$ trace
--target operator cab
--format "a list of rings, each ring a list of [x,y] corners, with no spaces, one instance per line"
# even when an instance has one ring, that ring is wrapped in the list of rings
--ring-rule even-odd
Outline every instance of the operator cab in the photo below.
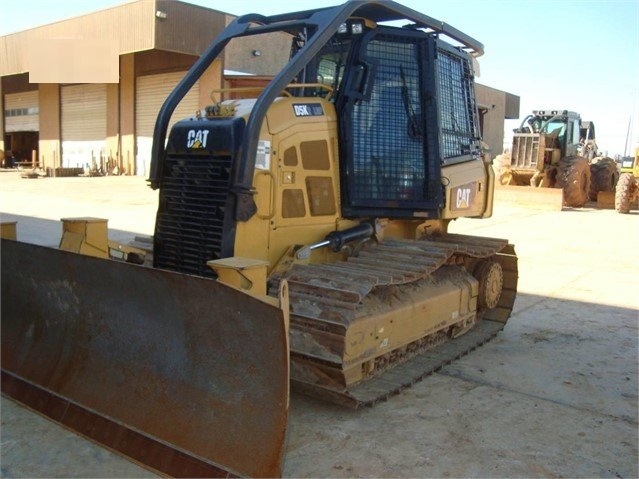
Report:
[[[346,217],[379,216],[394,218],[411,217],[438,217],[444,204],[441,168],[446,165],[482,159],[476,106],[474,101],[472,61],[468,53],[439,40],[437,35],[414,28],[401,28],[378,25],[371,21],[352,17],[341,26],[331,39],[300,73],[296,79],[298,83],[318,83],[331,88],[330,99],[335,105],[339,122],[342,214]],[[327,88],[316,88],[311,91],[300,91],[301,95],[326,95]],[[298,35],[294,42],[293,53],[305,45]]]
[[[580,149],[589,142],[594,141],[594,125],[590,122],[582,122],[578,113],[566,110],[534,110],[532,114],[527,116],[522,122],[519,128],[514,130],[515,133],[524,133],[529,132],[533,134],[543,134],[545,137],[545,147],[549,149],[560,150],[560,157],[572,156],[580,153]]]

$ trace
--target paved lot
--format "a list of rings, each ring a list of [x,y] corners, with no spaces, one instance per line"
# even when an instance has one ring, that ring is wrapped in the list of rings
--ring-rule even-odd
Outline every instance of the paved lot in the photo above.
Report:
[[[495,340],[383,404],[353,412],[297,395],[292,396],[285,477],[638,477],[639,239],[639,214],[620,215],[611,210],[588,208],[556,212],[497,203],[494,216],[486,220],[460,220],[451,227],[454,232],[509,238],[519,254],[520,284],[514,313],[505,330]],[[2,220],[18,220],[18,238],[25,241],[56,247],[60,237],[62,217],[93,216],[109,218],[112,239],[127,241],[137,234],[152,234],[157,196],[137,177],[22,179],[15,172],[0,172],[0,209]],[[3,397],[0,459],[2,477],[156,477],[148,471],[81,438]]]

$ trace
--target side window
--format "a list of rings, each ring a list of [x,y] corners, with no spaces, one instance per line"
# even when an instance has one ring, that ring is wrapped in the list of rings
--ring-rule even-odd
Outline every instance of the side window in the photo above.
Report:
[[[579,122],[577,121],[572,121],[571,124],[571,132],[568,138],[568,143],[571,144],[578,144],[580,139],[580,131]]]
[[[333,90],[333,98],[335,97],[343,77],[345,69],[345,62],[346,50],[342,49],[341,51],[335,52],[326,52],[320,55],[317,65],[316,77],[316,82],[325,85]],[[318,94],[325,98],[329,90],[325,89],[319,89]]]
[[[449,159],[473,154],[474,146],[478,138],[473,92],[472,73],[468,61],[448,52],[440,50],[438,58],[438,72],[440,87],[440,120],[442,136],[442,155],[445,163]]]
[[[318,66],[317,77],[317,82],[326,85],[333,87],[336,83],[339,75],[337,70],[338,66],[337,59],[332,56],[326,56],[321,58]]]
[[[366,46],[365,61],[371,65],[375,65],[369,78],[370,92],[368,99],[355,104],[353,112],[353,156],[352,195],[355,202],[408,200],[418,201],[424,199],[424,188],[425,168],[421,110],[419,45],[404,38],[389,38],[371,40]]]

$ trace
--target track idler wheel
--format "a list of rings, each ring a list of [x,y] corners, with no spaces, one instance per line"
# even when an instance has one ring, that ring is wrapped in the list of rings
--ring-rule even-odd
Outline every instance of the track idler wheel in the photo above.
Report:
[[[491,309],[496,307],[499,301],[502,292],[504,279],[502,265],[496,261],[488,259],[480,262],[475,268],[473,275],[479,281],[478,303],[478,307],[482,309]]]

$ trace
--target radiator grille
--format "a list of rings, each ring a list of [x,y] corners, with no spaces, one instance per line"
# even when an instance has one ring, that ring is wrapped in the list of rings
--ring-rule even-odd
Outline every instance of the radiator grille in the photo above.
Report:
[[[513,138],[513,146],[511,155],[512,157],[511,165],[513,168],[524,169],[536,169],[540,145],[540,134],[524,134],[518,133]]]
[[[165,160],[163,183],[160,193],[159,208],[156,223],[154,258],[156,267],[202,276],[215,277],[214,272],[205,264],[209,260],[219,258],[221,253],[224,229],[224,211],[230,186],[230,172],[232,160],[230,156],[169,156]]]

